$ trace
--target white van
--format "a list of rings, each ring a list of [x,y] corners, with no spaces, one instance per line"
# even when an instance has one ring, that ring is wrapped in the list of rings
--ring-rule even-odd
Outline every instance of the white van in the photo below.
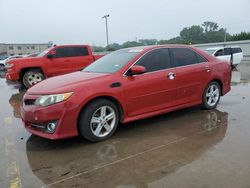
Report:
[[[208,53],[222,60],[225,60],[233,64],[231,65],[234,67],[236,67],[241,62],[243,58],[243,54],[242,49],[238,46],[234,46],[230,47],[221,47],[209,48],[205,50]]]

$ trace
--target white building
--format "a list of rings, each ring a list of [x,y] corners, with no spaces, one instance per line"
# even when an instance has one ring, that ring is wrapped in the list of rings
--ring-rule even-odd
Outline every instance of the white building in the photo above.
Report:
[[[4,56],[21,55],[26,55],[41,52],[48,48],[52,46],[54,44],[51,42],[47,43],[43,43],[19,44],[15,44],[0,43],[0,56]]]

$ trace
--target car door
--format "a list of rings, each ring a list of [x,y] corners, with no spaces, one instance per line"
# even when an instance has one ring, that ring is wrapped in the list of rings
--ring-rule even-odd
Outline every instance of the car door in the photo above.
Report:
[[[146,73],[138,75],[130,76],[125,74],[123,83],[125,90],[126,101],[127,109],[126,107],[128,116],[134,116],[155,111],[171,107],[175,105],[176,91],[175,69],[171,61],[169,53],[169,49],[163,48],[165,49],[156,49],[149,52],[134,64],[139,65],[146,67]]]
[[[82,69],[84,68],[93,62],[93,57],[92,55],[88,55],[91,53],[87,50],[89,49],[85,46],[75,46],[71,48],[71,52],[70,53],[72,57],[71,62],[72,60],[72,65],[73,71],[77,71]]]
[[[66,47],[60,47],[56,48],[54,54],[53,58],[49,58],[49,67],[48,69],[49,75],[56,76],[56,75],[60,75],[72,72],[73,70],[72,65],[72,61],[70,53],[70,48],[72,48],[68,46]]]
[[[231,50],[232,50],[233,58],[233,64],[239,64],[242,60],[243,56],[242,49],[239,47],[232,47]]]
[[[205,85],[208,82],[209,76],[211,73],[210,69],[209,64],[206,59],[198,54],[192,50],[188,48],[171,48],[171,54],[173,57],[174,61],[176,65],[176,82],[177,86],[176,90],[177,92],[176,101],[176,105],[184,105],[190,103],[196,102],[201,100]]]

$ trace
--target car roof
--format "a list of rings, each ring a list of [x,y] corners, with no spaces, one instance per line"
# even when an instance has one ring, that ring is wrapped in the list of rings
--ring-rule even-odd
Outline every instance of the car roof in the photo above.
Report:
[[[214,50],[223,49],[225,47],[214,47],[210,48],[205,49],[207,50]]]
[[[228,46],[224,47],[214,47],[208,48],[205,50],[217,50],[227,48],[242,48],[239,46]]]
[[[165,45],[155,45],[141,46],[131,47],[122,49],[122,50],[126,49],[127,50],[141,50],[145,51],[143,50],[148,50],[160,48],[179,48],[183,47],[188,48],[193,48],[193,47],[189,45],[179,44],[169,44]]]

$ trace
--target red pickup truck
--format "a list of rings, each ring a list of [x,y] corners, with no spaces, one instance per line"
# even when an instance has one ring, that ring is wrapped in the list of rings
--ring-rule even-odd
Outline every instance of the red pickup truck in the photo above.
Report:
[[[12,60],[8,62],[6,66],[7,68],[6,79],[15,81],[18,80],[22,82],[27,89],[39,82],[49,77],[60,75],[80,70],[84,68],[96,60],[103,56],[101,55],[93,55],[91,47],[87,45],[62,45],[60,46],[54,46],[48,49],[41,53],[36,57],[24,58]]]

